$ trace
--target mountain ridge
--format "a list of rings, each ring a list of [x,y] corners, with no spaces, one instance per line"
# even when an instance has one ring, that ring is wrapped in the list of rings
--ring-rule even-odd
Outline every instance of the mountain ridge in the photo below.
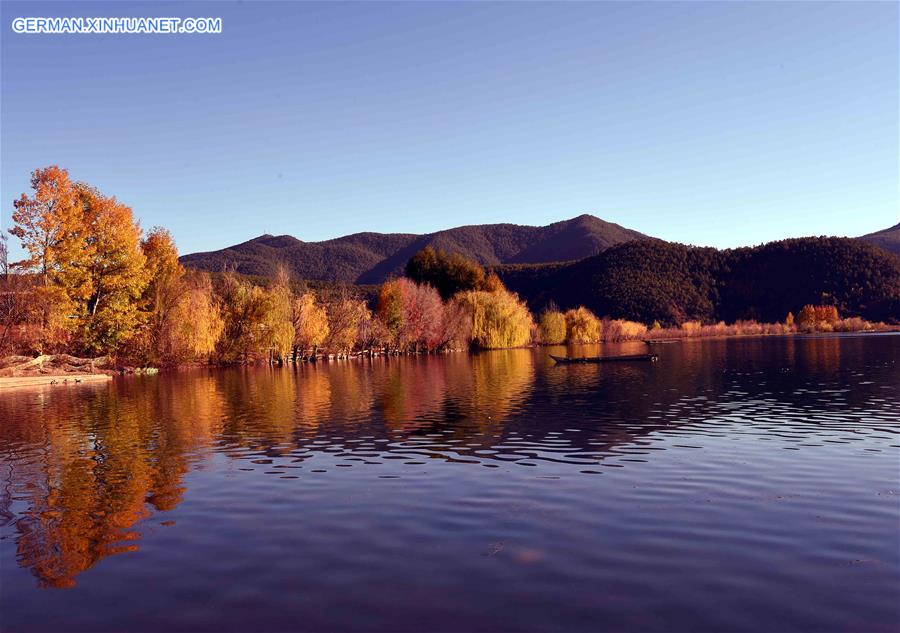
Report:
[[[256,275],[270,275],[283,264],[295,275],[304,279],[366,284],[379,283],[392,276],[400,275],[409,257],[427,246],[459,254],[485,265],[571,261],[595,255],[610,247],[624,242],[650,238],[641,233],[587,214],[541,226],[520,225],[511,223],[468,225],[423,234],[363,232],[316,242],[305,242],[293,236],[264,234],[250,240],[218,250],[184,255],[180,260],[187,266],[212,272],[233,269],[240,273]]]
[[[900,223],[885,229],[861,236],[858,239],[869,243],[896,254],[900,254]]]

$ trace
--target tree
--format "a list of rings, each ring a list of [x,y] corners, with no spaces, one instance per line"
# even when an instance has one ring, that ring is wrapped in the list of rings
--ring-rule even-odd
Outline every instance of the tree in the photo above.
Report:
[[[558,311],[552,310],[547,310],[542,313],[539,324],[541,341],[546,344],[559,344],[564,342],[566,338],[566,319],[564,314]]]
[[[314,294],[307,292],[294,299],[292,307],[292,321],[295,333],[294,340],[294,354],[295,360],[298,354],[310,349],[315,356],[318,347],[324,343],[328,336],[329,330],[328,316],[324,307],[318,305]]]
[[[809,331],[832,331],[834,324],[839,321],[839,314],[836,307],[832,306],[806,304],[801,310],[796,317],[796,323],[798,328]]]
[[[391,342],[395,347],[399,347],[401,338],[404,328],[404,308],[403,287],[398,280],[389,280],[380,286],[377,307],[377,316],[385,328]]]
[[[217,348],[218,355],[223,361],[230,362],[241,361],[246,362],[259,359],[269,352],[270,335],[266,331],[271,321],[272,306],[269,295],[264,288],[250,284],[246,279],[240,278],[230,272],[223,277],[220,293],[223,310],[224,329]]]
[[[63,285],[79,306],[78,314],[82,317],[81,333],[83,347],[95,351],[114,350],[133,335],[140,324],[143,316],[139,309],[139,302],[148,284],[148,273],[145,269],[146,258],[141,248],[141,229],[134,220],[131,209],[114,198],[105,196],[95,189],[86,185],[78,184],[76,189],[84,211],[84,223],[82,231],[84,259],[63,274]]]
[[[435,349],[451,347],[458,349],[467,347],[471,344],[473,320],[472,312],[467,305],[457,301],[449,301],[442,306],[442,318],[436,336],[437,344],[431,346]]]
[[[157,353],[166,363],[177,363],[209,356],[213,353],[224,329],[224,323],[220,308],[216,300],[208,273],[192,272],[181,277],[177,282],[178,288],[177,300],[167,316],[157,343]]]
[[[83,259],[84,210],[74,184],[70,179],[67,171],[55,165],[32,171],[31,186],[34,194],[30,197],[23,193],[14,203],[12,219],[15,225],[9,232],[19,239],[28,254],[27,258],[17,264],[22,269],[38,273],[44,286],[58,280],[58,275]]]
[[[174,305],[178,287],[178,283],[184,274],[184,269],[180,262],[177,248],[169,231],[160,227],[154,227],[141,242],[141,248],[146,260],[145,267],[147,271],[148,283],[144,293],[145,309],[155,315],[153,321],[157,322],[165,317],[165,313]]]
[[[295,337],[295,332],[293,320],[293,297],[291,292],[289,275],[286,268],[281,267],[276,276],[274,283],[267,291],[268,309],[263,322],[263,328],[267,345],[270,351],[270,358],[282,363],[292,349]]]
[[[406,276],[417,283],[431,285],[437,289],[442,299],[446,300],[459,292],[474,290],[484,290],[485,276],[484,270],[480,265],[457,254],[447,254],[429,246],[414,255],[408,262],[405,269]]]
[[[412,348],[416,352],[422,345],[427,350],[434,350],[446,343],[443,327],[445,323],[444,306],[438,293],[432,286],[417,283],[405,278],[387,281],[379,291],[378,315],[390,335],[395,346],[400,349]]]
[[[428,351],[434,350],[443,343],[440,327],[444,318],[443,305],[439,294],[432,286],[416,284],[407,280],[400,280],[408,283],[404,293],[404,339],[413,345],[414,351],[418,353],[420,345]]]
[[[329,330],[328,345],[330,349],[338,353],[347,354],[351,352],[358,342],[360,334],[360,324],[370,318],[369,311],[364,301],[354,298],[347,289],[341,289],[335,299],[328,304],[327,312],[329,320]]]
[[[516,347],[524,345],[530,341],[533,322],[527,307],[519,299],[517,295],[504,290],[496,292],[478,291],[470,291],[459,294],[455,300],[462,304],[472,316],[472,341],[474,345],[486,349]]]
[[[176,320],[173,313],[178,307],[184,292],[188,290],[183,282],[184,270],[178,259],[178,252],[171,235],[167,230],[160,227],[154,227],[141,242],[141,249],[145,257],[145,268],[147,279],[147,285],[142,296],[140,308],[146,315],[146,326],[138,350],[146,361],[155,363],[167,357],[181,357],[183,352],[172,349],[171,344],[176,337],[172,330],[181,330],[181,325]]]
[[[37,350],[55,349],[57,345],[68,338],[76,323],[71,317],[77,308],[68,292],[55,284],[63,284],[75,268],[83,263],[87,254],[83,244],[84,212],[74,184],[70,179],[67,171],[56,166],[33,170],[31,177],[32,197],[23,193],[20,198],[14,201],[13,226],[8,233],[18,238],[28,254],[27,258],[15,264],[18,269],[39,275],[41,289],[35,289],[33,297],[39,332],[36,337]]]
[[[596,343],[600,341],[601,337],[602,326],[600,320],[596,318],[592,312],[583,306],[567,311],[565,314],[567,333],[567,340],[571,343]]]
[[[385,345],[391,337],[381,320],[367,308],[364,311],[360,310],[360,320],[358,323],[357,341],[363,350],[368,350]]]

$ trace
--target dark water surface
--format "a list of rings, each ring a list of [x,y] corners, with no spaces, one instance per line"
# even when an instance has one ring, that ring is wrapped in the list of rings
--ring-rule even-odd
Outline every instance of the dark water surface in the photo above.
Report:
[[[777,338],[693,342],[658,346],[659,363],[553,367],[544,349],[348,362],[280,369],[197,370],[116,380],[111,383],[0,392],[0,616],[3,630],[612,631],[896,631],[900,626],[900,428],[900,335],[809,339]],[[625,345],[604,350],[633,353],[643,346]]]

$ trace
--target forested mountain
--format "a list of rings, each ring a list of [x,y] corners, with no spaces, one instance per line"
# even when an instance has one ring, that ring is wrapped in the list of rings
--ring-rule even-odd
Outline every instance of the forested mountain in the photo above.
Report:
[[[756,247],[725,250],[687,246],[655,240],[636,241],[615,246],[598,255],[570,264],[494,267],[506,286],[527,300],[532,310],[539,311],[552,301],[563,309],[583,304],[598,314],[650,323],[675,324],[690,320],[733,322],[738,319],[755,319],[768,322],[782,321],[789,310],[796,312],[805,304],[835,305],[844,316],[861,316],[873,320],[900,320],[900,257],[852,238],[801,238],[774,242]]]
[[[859,239],[894,253],[900,254],[900,223],[892,227],[862,236]]]
[[[533,263],[576,260],[591,256],[617,244],[648,237],[637,232],[589,215],[582,216],[540,227],[505,224],[465,226],[423,235],[360,233],[321,242],[303,242],[293,237],[264,235],[244,243],[217,251],[191,254],[181,257],[182,263],[193,268],[215,272],[231,267],[240,273],[255,275],[271,275],[279,265],[285,265],[295,275],[305,279],[367,284],[380,282],[392,276],[401,275],[406,262],[417,252],[428,246],[447,252],[452,252],[486,265],[505,263]]]

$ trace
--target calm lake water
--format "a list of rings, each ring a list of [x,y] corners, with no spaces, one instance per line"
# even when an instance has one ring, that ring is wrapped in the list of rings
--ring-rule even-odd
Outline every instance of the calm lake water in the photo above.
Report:
[[[776,338],[699,341],[657,346],[660,362],[554,367],[545,349],[345,362],[288,368],[200,370],[118,379],[111,383],[0,392],[0,620],[3,630],[482,631],[896,631],[900,626],[900,363],[900,335],[802,339]],[[607,346],[603,352],[635,353],[644,345]]]

